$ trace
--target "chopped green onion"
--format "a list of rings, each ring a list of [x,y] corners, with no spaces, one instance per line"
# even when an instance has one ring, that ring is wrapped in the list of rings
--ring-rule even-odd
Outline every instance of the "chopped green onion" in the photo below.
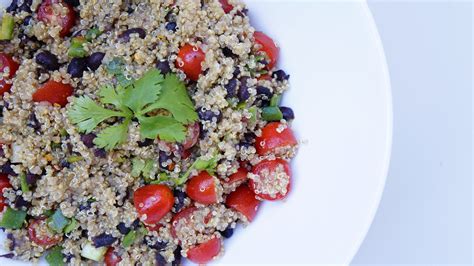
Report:
[[[1,28],[0,33],[0,40],[11,40],[13,37],[13,32],[15,23],[14,20],[13,16],[7,13],[6,13],[3,15]]]
[[[257,107],[255,106],[251,106],[253,107],[249,108],[249,111],[251,114],[250,122],[252,123],[256,123],[257,119]]]
[[[20,177],[20,186],[23,193],[29,192],[30,190],[29,186],[26,180],[26,174],[22,173],[19,177]]]
[[[127,247],[131,246],[133,244],[137,237],[137,231],[133,230],[131,231],[125,235],[122,242],[122,246],[126,248]]]
[[[64,228],[69,224],[69,219],[65,217],[62,213],[60,209],[57,209],[54,214],[47,219],[47,223],[49,227],[49,228],[58,233],[62,233]]]
[[[68,55],[71,57],[80,58],[84,57],[88,54],[87,53],[84,48],[84,45],[87,41],[84,37],[80,36],[79,37],[75,37],[71,40],[71,44],[68,51]]]
[[[279,108],[274,106],[270,106],[268,107],[264,107],[262,110],[262,118],[266,121],[278,121],[282,119],[283,117],[283,115]]]
[[[102,34],[102,30],[101,32],[98,28],[91,28],[93,29],[89,29],[86,34],[85,37],[88,42],[90,42],[94,39],[101,35]]]
[[[1,221],[0,222],[0,227],[3,227],[9,229],[17,229],[21,228],[25,220],[27,215],[26,211],[12,209],[12,208],[8,207],[6,211],[4,213]]]
[[[63,262],[64,257],[62,253],[62,247],[60,246],[54,246],[56,247],[52,248],[46,256],[46,260],[50,266],[60,266],[64,265],[64,260]]]
[[[278,107],[280,103],[281,99],[281,95],[275,94],[274,94],[271,99],[270,104],[270,106],[274,107]]]
[[[102,260],[107,250],[107,247],[100,247],[98,248],[96,247],[91,243],[90,242],[85,244],[81,251],[81,256],[98,262]]]
[[[71,156],[67,158],[67,162],[72,163],[78,162],[84,159],[83,158],[82,156]]]
[[[72,218],[68,225],[64,228],[64,233],[68,233],[72,232],[75,228],[76,230],[77,225],[77,221],[73,218]]]

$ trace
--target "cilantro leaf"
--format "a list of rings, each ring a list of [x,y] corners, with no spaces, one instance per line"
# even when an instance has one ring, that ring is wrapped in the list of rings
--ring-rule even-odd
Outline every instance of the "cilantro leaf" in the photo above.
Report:
[[[206,170],[210,175],[214,175],[217,167],[218,162],[218,158],[219,157],[215,156],[209,159],[206,159],[202,156],[198,158],[194,162],[188,169],[175,183],[177,186],[182,185],[186,182],[190,175],[192,170],[196,169],[197,170],[201,171]]]
[[[118,108],[118,109],[122,109],[124,104],[123,103],[123,98],[122,94],[124,93],[123,87],[119,86],[116,88],[110,85],[109,85],[102,87],[99,91],[100,101],[105,104],[111,104]]]
[[[140,131],[142,138],[155,139],[158,135],[161,140],[168,141],[172,141],[181,142],[185,140],[186,134],[186,129],[183,124],[171,117],[165,116],[154,116],[152,117],[139,117],[140,127]]]
[[[93,142],[100,148],[105,148],[106,150],[110,150],[118,145],[123,143],[127,140],[128,134],[128,127],[130,123],[130,119],[126,119],[122,124],[112,126],[105,129],[97,135]]]
[[[145,166],[145,161],[137,157],[136,157],[132,159],[132,167],[131,176],[134,177],[139,177],[143,170]]]
[[[196,112],[193,104],[189,96],[184,83],[180,81],[176,75],[167,75],[163,81],[161,85],[161,93],[159,99],[144,110],[141,114],[144,114],[148,112],[153,110],[162,108],[167,110],[172,113],[173,117],[180,123],[187,124],[198,120],[198,116]]]
[[[89,133],[103,121],[109,118],[114,117],[124,117],[127,115],[122,112],[115,111],[104,108],[99,105],[94,101],[90,98],[86,96],[82,96],[74,100],[72,109],[67,113],[72,122],[78,126],[80,131],[83,132]]]
[[[163,82],[163,77],[158,70],[154,69],[149,71],[143,76],[132,84],[132,86],[127,89],[124,94],[124,104],[130,108],[134,113],[139,113],[143,108],[149,104],[156,102],[160,93],[160,83]]]

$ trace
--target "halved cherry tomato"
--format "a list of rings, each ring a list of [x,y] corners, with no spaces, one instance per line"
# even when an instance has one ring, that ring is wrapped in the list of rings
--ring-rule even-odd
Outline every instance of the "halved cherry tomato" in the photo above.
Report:
[[[12,57],[4,53],[0,53],[0,75],[4,78],[0,79],[0,97],[4,97],[3,96],[4,93],[10,91],[12,84],[8,84],[5,79],[3,76],[4,71],[5,73],[5,68],[9,68],[9,75],[6,77],[9,79],[13,78],[15,74],[19,67],[19,64],[12,59]]]
[[[122,259],[115,251],[113,247],[109,247],[107,250],[107,252],[105,254],[104,261],[106,266],[115,266],[119,264],[122,260]]]
[[[47,249],[59,243],[62,239],[62,235],[56,234],[51,231],[48,227],[47,222],[47,218],[45,217],[31,220],[28,229],[28,233],[29,239],[38,245],[43,247]]]
[[[255,176],[249,180],[249,186],[254,192],[258,197],[267,200],[278,200],[282,199],[287,196],[290,190],[291,178],[291,174],[290,167],[287,161],[278,158],[274,160],[265,160],[255,165],[252,171]],[[275,193],[270,193],[269,191],[273,191]],[[262,189],[265,191],[267,192],[263,192]]]
[[[43,0],[37,11],[38,17],[39,20],[49,25],[54,26],[59,25],[61,28],[60,37],[64,37],[70,33],[75,24],[76,14],[72,6],[64,1],[62,0]],[[66,10],[65,14],[58,11],[64,9]]]
[[[199,174],[191,178],[186,184],[186,194],[192,199],[202,204],[210,204],[217,203],[218,199],[217,198],[216,182],[216,178],[210,175],[209,175],[207,171],[201,171]]]
[[[254,34],[254,38],[256,43],[257,43],[261,46],[259,50],[260,52],[264,52],[268,58],[269,61],[266,67],[267,70],[270,70],[275,66],[279,56],[279,48],[271,38],[264,33],[257,30]]]
[[[3,189],[6,188],[11,188],[12,186],[9,181],[8,176],[7,174],[0,174],[0,212],[3,211],[7,204],[5,201],[5,197],[3,195]]]
[[[228,195],[225,204],[229,207],[234,209],[242,214],[250,221],[252,221],[256,215],[260,202],[256,197],[255,193],[245,184],[239,187],[233,192]]]
[[[63,84],[63,83],[50,80],[37,90],[33,95],[33,102],[48,102],[52,104],[57,104],[63,107],[68,103],[67,98],[73,94],[74,89],[71,85],[67,84]]]
[[[205,242],[192,247],[187,251],[187,258],[191,261],[197,264],[206,264],[212,260],[220,253],[222,245],[222,240],[218,237],[214,237],[209,240]]]
[[[255,147],[258,155],[265,155],[270,153],[274,153],[278,156],[285,152],[284,148],[292,148],[297,145],[297,141],[294,135],[292,130],[287,125],[286,127],[279,122],[271,122],[265,126],[262,130],[261,136],[256,138]]]
[[[201,48],[189,44],[185,44],[185,45],[181,47],[178,53],[178,59],[176,62],[176,67],[182,70],[191,81],[197,81],[202,71],[202,63],[205,59],[205,54]]]
[[[159,222],[171,209],[174,203],[174,197],[172,192],[167,186],[163,185],[155,184],[151,184],[138,188],[134,193],[134,197],[133,199],[135,208],[140,216],[145,214],[147,218],[143,221],[147,224],[155,224]]]
[[[182,145],[185,150],[192,148],[198,142],[200,134],[200,127],[198,122],[192,124],[187,127],[187,133],[186,138]]]
[[[247,179],[248,170],[243,167],[240,167],[237,171],[237,172],[229,176],[228,180],[225,181],[226,184],[231,184],[243,182]]]
[[[222,8],[226,14],[230,13],[233,10],[234,6],[228,3],[228,0],[219,0],[220,4],[221,4]]]
[[[179,221],[184,219],[186,223],[189,221],[187,221],[191,216],[197,209],[196,207],[189,207],[182,210],[173,216],[173,217],[171,221],[171,231],[170,229],[171,235],[175,238],[177,238],[177,229],[178,231],[177,225]]]

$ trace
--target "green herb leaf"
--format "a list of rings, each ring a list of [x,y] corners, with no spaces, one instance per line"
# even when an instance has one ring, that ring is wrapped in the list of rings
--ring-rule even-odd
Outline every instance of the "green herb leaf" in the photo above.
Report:
[[[168,141],[173,142],[171,141],[181,142],[185,140],[186,134],[186,129],[180,122],[175,119],[171,117],[163,116],[156,116],[152,117],[139,117],[141,138],[145,138],[154,139],[159,136],[161,140]]]
[[[19,177],[20,177],[20,186],[23,193],[29,192],[30,190],[29,186],[26,180],[26,174],[22,173]]]
[[[3,227],[9,229],[20,229],[22,226],[25,220],[27,215],[26,211],[12,209],[9,206],[3,214],[2,220],[0,222],[0,227]]]
[[[133,230],[130,231],[130,232],[125,235],[122,242],[122,246],[126,248],[132,245],[135,241],[137,237],[137,231]]]
[[[90,42],[94,39],[98,37],[102,34],[102,30],[101,32],[98,28],[93,28],[89,29],[86,33],[85,37],[88,42]]]
[[[64,257],[62,253],[62,247],[60,246],[54,246],[56,247],[52,248],[46,256],[46,260],[50,266],[60,266],[64,265],[64,260],[63,262]]]
[[[118,145],[123,143],[127,140],[128,134],[128,129],[130,122],[129,118],[121,124],[115,125],[107,128],[100,132],[94,140],[94,144],[101,148],[105,148],[106,150],[110,150]]]
[[[141,174],[145,166],[145,161],[137,157],[136,157],[132,159],[132,169],[131,173],[132,177],[139,177]]]
[[[124,107],[123,98],[124,98],[123,94],[125,93],[124,89],[120,86],[117,86],[117,89],[110,85],[108,85],[103,87],[99,90],[99,94],[101,102],[105,104],[111,104],[115,106],[118,109],[122,110]]]
[[[63,215],[60,209],[57,209],[54,214],[47,219],[47,223],[49,228],[57,233],[62,233],[64,228],[69,224],[70,220]]]
[[[215,157],[214,157],[210,159],[205,159],[201,157],[198,158],[188,169],[178,180],[176,180],[175,184],[179,186],[184,184],[186,182],[190,175],[192,170],[196,169],[197,170],[203,171],[203,170],[207,171],[210,175],[214,175],[217,167],[218,159],[216,155]]]
[[[114,117],[126,117],[127,114],[120,112],[107,109],[102,107],[90,98],[86,96],[82,96],[74,100],[72,109],[67,113],[72,122],[78,126],[80,131],[83,132],[89,133],[103,121],[109,118]]]
[[[72,218],[68,225],[64,228],[64,233],[69,233],[76,229],[77,225],[77,221],[73,218]]]
[[[138,113],[146,106],[151,103],[153,103],[157,100],[160,93],[160,84],[163,80],[163,77],[158,70],[154,69],[149,71],[143,76],[141,78],[134,82],[132,86],[126,89],[124,96],[124,101],[125,105],[129,107],[134,113]]]
[[[124,73],[125,70],[124,61],[122,58],[117,57],[112,60],[106,65],[108,73],[112,74],[116,77],[118,82],[121,86],[126,87],[130,86],[133,82],[133,80],[126,77]]]
[[[84,37],[80,36],[72,38],[70,48],[69,46],[68,52],[68,56],[76,58],[81,58],[87,56],[87,53],[85,49],[84,50],[84,45],[87,41]]]

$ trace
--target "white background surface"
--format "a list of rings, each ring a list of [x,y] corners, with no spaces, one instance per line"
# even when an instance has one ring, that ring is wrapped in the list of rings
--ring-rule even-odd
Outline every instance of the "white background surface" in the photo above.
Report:
[[[389,265],[416,264],[472,265],[473,248],[472,243],[473,208],[472,203],[472,167],[473,163],[472,152],[472,113],[473,42],[472,1],[368,1],[383,42],[391,76],[394,107],[394,137],[392,159],[386,186],[380,207],[368,236],[354,260],[353,264]]]

